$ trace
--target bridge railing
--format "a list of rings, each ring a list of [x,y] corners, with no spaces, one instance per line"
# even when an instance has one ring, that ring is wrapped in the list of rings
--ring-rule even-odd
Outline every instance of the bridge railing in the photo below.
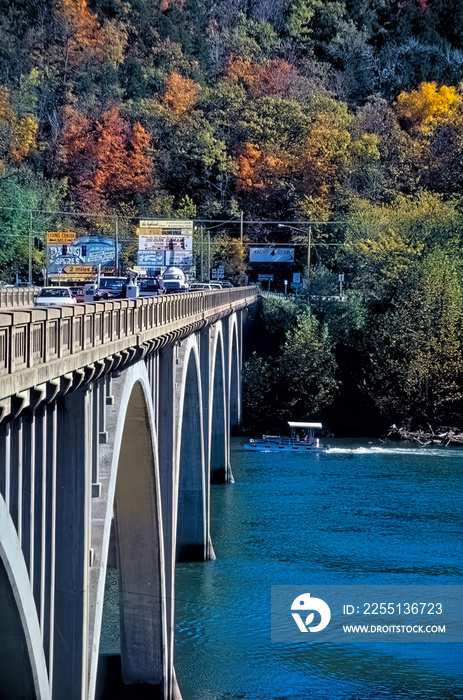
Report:
[[[34,299],[39,290],[35,287],[15,288],[0,288],[0,308],[9,307],[19,307],[32,305],[34,303]]]
[[[133,299],[125,299],[61,307],[18,309],[0,309],[0,376],[39,366],[55,360],[164,326],[181,322],[186,319],[194,320],[213,315],[214,311],[234,306],[245,301],[251,302],[257,295],[257,287],[243,287],[203,293],[199,292]]]

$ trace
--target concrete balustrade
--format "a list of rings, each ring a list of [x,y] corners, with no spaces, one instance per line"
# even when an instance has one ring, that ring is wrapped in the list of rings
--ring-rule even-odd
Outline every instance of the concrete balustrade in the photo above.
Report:
[[[0,307],[19,307],[32,305],[39,290],[39,288],[33,287],[29,287],[25,288],[0,288]]]
[[[0,388],[0,400],[25,390],[32,385],[46,381],[107,357],[109,353],[117,353],[200,321],[208,321],[212,317],[250,303],[257,298],[257,287],[247,287],[213,291],[208,293],[197,292],[133,299],[125,299],[70,306],[42,308],[0,309],[0,374],[3,378]]]

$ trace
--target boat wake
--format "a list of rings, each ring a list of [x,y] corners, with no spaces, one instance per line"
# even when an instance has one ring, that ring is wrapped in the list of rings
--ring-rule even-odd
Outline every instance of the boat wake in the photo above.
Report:
[[[355,448],[339,447],[331,447],[328,454],[364,454],[368,455],[375,454],[384,454],[426,456],[463,456],[463,451],[460,451],[459,448],[433,447],[387,447],[373,446],[371,447],[359,447]]]

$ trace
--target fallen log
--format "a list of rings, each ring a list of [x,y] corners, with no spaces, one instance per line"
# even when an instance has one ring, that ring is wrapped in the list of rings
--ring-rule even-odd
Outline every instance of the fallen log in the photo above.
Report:
[[[417,443],[422,446],[433,445],[440,445],[444,446],[455,445],[463,445],[463,433],[460,429],[452,427],[440,427],[435,430],[428,423],[428,430],[424,430],[420,428],[416,430],[412,430],[403,426],[398,428],[394,423],[389,429],[385,438],[395,440],[403,440]]]

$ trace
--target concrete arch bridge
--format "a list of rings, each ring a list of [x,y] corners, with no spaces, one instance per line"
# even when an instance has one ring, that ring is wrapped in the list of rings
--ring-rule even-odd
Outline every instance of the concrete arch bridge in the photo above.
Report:
[[[106,571],[108,563],[118,569],[123,682],[146,689],[148,696],[169,700],[180,696],[175,678],[173,629],[175,589],[175,563],[179,560],[205,560],[214,556],[209,527],[210,483],[232,482],[229,439],[231,427],[240,423],[243,326],[257,295],[255,287],[90,304],[61,308],[0,310],[0,697],[4,700],[91,700],[95,698]]]

